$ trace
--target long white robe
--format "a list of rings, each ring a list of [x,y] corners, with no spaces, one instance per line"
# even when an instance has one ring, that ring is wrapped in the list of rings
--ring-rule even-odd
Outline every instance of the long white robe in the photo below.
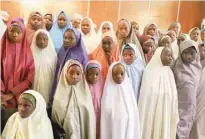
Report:
[[[32,90],[28,90],[23,93],[27,93],[30,94],[34,96],[36,100],[36,105],[35,109],[31,115],[29,117],[25,118],[21,118],[18,112],[15,113],[9,118],[2,134],[2,139],[53,139],[53,133],[51,123],[47,115],[46,107],[46,103],[42,96],[37,92]]]
[[[101,103],[101,132],[100,130],[101,139],[141,139],[140,134],[139,117],[137,105],[132,87],[127,76],[126,76],[124,80],[121,84],[116,84],[113,80],[112,75],[112,71],[113,67],[118,63],[114,63],[110,66],[107,78],[105,84],[102,98]]]
[[[142,132],[142,139],[175,139],[176,137],[176,132],[177,124],[179,120],[178,112],[178,108],[177,91],[174,76],[170,67],[168,66],[163,66],[160,56],[163,49],[163,47],[159,47],[155,52],[155,53],[151,60],[145,69],[143,75],[142,83],[140,91],[140,96],[138,104],[140,119],[140,124]]]
[[[56,67],[57,59],[57,55],[53,44],[51,38],[49,34],[46,30],[40,29],[34,34],[33,40],[31,45],[31,49],[33,54],[35,65],[35,73],[33,85],[33,89],[41,94],[45,100],[48,105],[49,99],[49,94],[51,91],[53,81]],[[48,45],[46,48],[42,49],[39,48],[36,44],[36,39],[37,35],[41,32],[47,35],[48,37]]]

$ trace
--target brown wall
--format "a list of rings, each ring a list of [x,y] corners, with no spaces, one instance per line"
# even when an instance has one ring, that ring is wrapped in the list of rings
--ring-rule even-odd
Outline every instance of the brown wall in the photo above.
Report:
[[[10,18],[17,16],[22,16],[26,21],[29,14],[32,10],[38,10],[45,14],[46,12],[50,12],[54,14],[58,13],[63,8],[70,16],[74,13],[79,13],[86,16],[88,11],[88,4],[90,4],[89,12],[89,16],[94,20],[98,27],[102,21],[109,20],[114,24],[115,30],[117,23],[118,19],[125,18],[129,20],[133,20],[137,21],[140,25],[141,31],[142,31],[145,25],[151,22],[154,22],[158,24],[159,28],[165,31],[171,23],[177,20],[178,1],[156,1],[152,0],[151,4],[147,1],[98,1],[73,1],[57,3],[50,0],[49,3],[42,2],[36,4],[29,4],[14,2],[4,1],[0,1],[1,9],[6,11],[10,14]],[[203,17],[205,19],[205,2],[201,1],[181,1],[180,4],[179,21],[182,25],[182,29],[184,32],[188,32],[190,28],[196,26],[200,27],[201,22]],[[149,6],[151,7],[149,12]]]

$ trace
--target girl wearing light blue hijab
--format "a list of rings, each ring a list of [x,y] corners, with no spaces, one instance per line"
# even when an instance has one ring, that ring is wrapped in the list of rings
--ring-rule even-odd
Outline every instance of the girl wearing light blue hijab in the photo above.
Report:
[[[139,51],[135,45],[135,44],[128,43],[123,46],[121,53],[121,62],[125,64],[126,66],[126,71],[129,78],[131,82],[132,86],[134,90],[134,94],[137,102],[139,97],[139,92],[141,84],[142,76],[144,68],[143,60],[142,59]]]
[[[61,11],[57,16],[57,18],[54,23],[50,31],[50,33],[53,43],[55,47],[56,52],[58,52],[60,49],[63,43],[63,36],[65,31],[69,28],[71,28],[70,20],[68,15],[63,11]]]

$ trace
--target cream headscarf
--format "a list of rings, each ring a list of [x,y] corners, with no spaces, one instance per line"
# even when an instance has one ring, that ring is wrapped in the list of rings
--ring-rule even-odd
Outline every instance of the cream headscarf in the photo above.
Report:
[[[32,90],[27,90],[21,95],[26,94],[30,94],[35,97],[36,101],[36,105],[35,109],[31,115],[29,117],[25,118],[21,118],[18,112],[14,113],[9,119],[7,122],[6,126],[2,134],[2,139],[46,139],[53,139],[53,133],[51,123],[47,115],[46,107],[46,103],[42,96],[37,92]]]
[[[103,26],[107,24],[108,25],[110,26],[110,32],[114,34],[115,32],[114,31],[113,24],[109,21],[103,21],[100,26],[99,30],[98,31],[98,35],[101,39],[102,37],[102,30]]]
[[[81,32],[83,41],[86,48],[87,53],[89,54],[95,50],[100,43],[100,39],[96,33],[95,30],[96,25],[94,24],[91,18],[87,17],[83,18],[81,21],[81,26],[84,19],[88,19],[88,20],[90,23],[90,27],[91,29],[89,33],[85,35],[82,31],[81,29]]]
[[[34,35],[33,40],[31,45],[31,49],[33,54],[35,65],[35,74],[34,78],[33,87],[32,88],[36,91],[37,91],[42,95],[48,105],[49,97],[49,93],[50,93],[54,77],[56,67],[57,59],[57,55],[53,44],[51,38],[49,34],[50,33],[43,29],[39,29]],[[39,33],[41,33],[45,34],[48,38],[48,45],[46,48],[42,49],[39,48],[36,43],[36,38]]]
[[[71,59],[66,62],[60,76],[59,82],[56,91],[54,98],[54,100],[52,110],[52,119],[54,123],[59,125],[62,129],[63,128],[66,134],[66,139],[95,139],[96,137],[96,123],[94,109],[91,94],[85,78],[82,74],[82,79],[78,84],[74,85],[70,85],[67,80],[66,75],[69,67],[73,65],[78,65],[83,73],[83,69],[81,65],[78,61],[74,60]]]
[[[198,43],[196,44],[198,44],[202,43],[200,33],[200,29],[197,27],[192,28],[189,32],[190,39],[191,37],[191,33],[195,30],[197,30],[199,32],[198,39],[196,42]]]

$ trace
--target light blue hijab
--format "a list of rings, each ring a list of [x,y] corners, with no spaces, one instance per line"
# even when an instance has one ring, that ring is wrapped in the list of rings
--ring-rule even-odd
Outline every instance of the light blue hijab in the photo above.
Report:
[[[130,80],[134,91],[134,94],[135,96],[137,102],[139,98],[139,95],[142,78],[143,73],[144,69],[144,65],[143,61],[141,57],[139,57],[140,55],[140,53],[135,44],[127,43],[129,44],[125,44],[122,49],[120,59],[121,63],[124,63],[126,67],[126,72]],[[130,49],[134,50],[136,58],[132,64],[131,65],[127,65],[123,59],[123,54],[122,54],[124,50],[125,49]]]
[[[57,15],[57,17],[50,31],[49,31],[54,45],[56,52],[58,52],[63,44],[63,36],[65,31],[69,28],[71,28],[70,20],[68,14],[67,16],[66,12],[62,11]],[[58,23],[58,16],[62,13],[64,13],[66,17],[67,21],[67,25],[63,28],[61,28],[63,29],[59,28]]]

